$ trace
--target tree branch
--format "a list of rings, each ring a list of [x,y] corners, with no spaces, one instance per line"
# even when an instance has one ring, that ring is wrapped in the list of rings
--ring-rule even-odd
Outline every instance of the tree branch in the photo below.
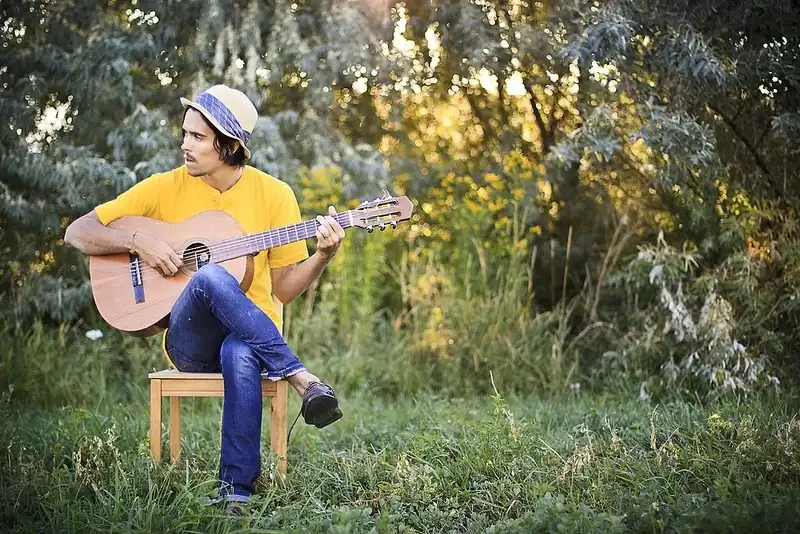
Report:
[[[538,108],[537,107],[537,99],[533,90],[533,86],[530,81],[525,80],[524,84],[527,92],[536,123],[541,135],[542,143],[542,156],[545,156],[549,151],[553,143],[551,136]]]
[[[506,104],[506,89],[505,91],[506,78],[498,75],[498,97],[499,111],[501,119],[501,130],[510,125],[510,123],[508,111],[505,106]]]
[[[731,121],[735,121],[741,113],[745,108],[746,106],[743,104],[742,104],[731,119]]]
[[[768,176],[772,179],[772,174],[769,170],[764,161],[753,144],[738,127],[732,119],[728,117],[718,108],[712,104],[707,104],[710,110],[719,115],[732,131],[743,143],[753,156],[758,167]]]
[[[483,137],[485,142],[489,138],[493,138],[495,137],[492,125],[490,121],[490,113],[488,113],[486,109],[480,107],[480,102],[477,96],[473,94],[466,88],[463,92],[472,110],[475,117],[480,123],[483,129]]]
[[[550,119],[548,125],[548,132],[552,143],[555,139],[555,134],[556,130],[564,119],[566,118],[567,114],[563,112],[561,120],[556,118],[556,111],[561,94],[560,91],[555,91],[553,97],[551,106]]]
[[[771,119],[770,119],[766,128],[762,134],[759,138],[755,145],[756,148],[758,148],[768,133],[772,131],[772,125],[773,123]]]

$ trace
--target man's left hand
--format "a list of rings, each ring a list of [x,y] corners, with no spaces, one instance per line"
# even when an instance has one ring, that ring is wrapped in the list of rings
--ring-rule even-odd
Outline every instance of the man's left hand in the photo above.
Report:
[[[345,235],[344,231],[340,225],[332,216],[337,214],[335,208],[329,205],[329,216],[317,216],[317,221],[319,225],[316,231],[317,245],[317,251],[324,259],[329,260],[335,255]]]

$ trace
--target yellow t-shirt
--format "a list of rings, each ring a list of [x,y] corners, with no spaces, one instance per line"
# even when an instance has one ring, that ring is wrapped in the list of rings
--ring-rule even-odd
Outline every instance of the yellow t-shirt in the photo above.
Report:
[[[99,220],[105,225],[120,217],[136,215],[149,217],[170,223],[180,222],[200,212],[210,210],[221,210],[232,216],[246,234],[253,233],[301,222],[299,207],[294,192],[286,183],[270,175],[246,165],[240,179],[227,191],[221,192],[204,182],[201,178],[189,175],[185,166],[176,169],[148,177],[115,198],[94,208]],[[309,257],[306,242],[302,240],[271,249],[254,257],[254,279],[246,294],[262,310],[271,317],[280,330],[282,323],[282,318],[273,301],[270,269],[289,266]]]

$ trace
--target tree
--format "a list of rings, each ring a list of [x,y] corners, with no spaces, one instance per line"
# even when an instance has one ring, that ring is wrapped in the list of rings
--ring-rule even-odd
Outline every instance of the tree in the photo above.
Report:
[[[157,53],[155,40],[141,28],[123,25],[126,5],[116,3],[103,9],[92,2],[61,2],[56,4],[34,1],[4,3],[0,9],[0,55],[4,78],[0,91],[0,106],[9,123],[0,133],[0,229],[3,248],[0,254],[0,295],[5,313],[16,311],[20,317],[34,313],[62,320],[73,318],[88,303],[88,291],[75,254],[60,244],[66,219],[88,211],[97,199],[107,197],[133,184],[134,174],[124,166],[104,158],[105,134],[135,108],[136,69]]]

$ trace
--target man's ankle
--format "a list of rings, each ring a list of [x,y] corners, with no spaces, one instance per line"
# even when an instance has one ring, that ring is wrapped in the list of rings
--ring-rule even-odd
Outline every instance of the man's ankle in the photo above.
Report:
[[[292,387],[296,390],[301,397],[311,382],[322,382],[319,378],[307,371],[303,371],[287,378],[287,380]]]

